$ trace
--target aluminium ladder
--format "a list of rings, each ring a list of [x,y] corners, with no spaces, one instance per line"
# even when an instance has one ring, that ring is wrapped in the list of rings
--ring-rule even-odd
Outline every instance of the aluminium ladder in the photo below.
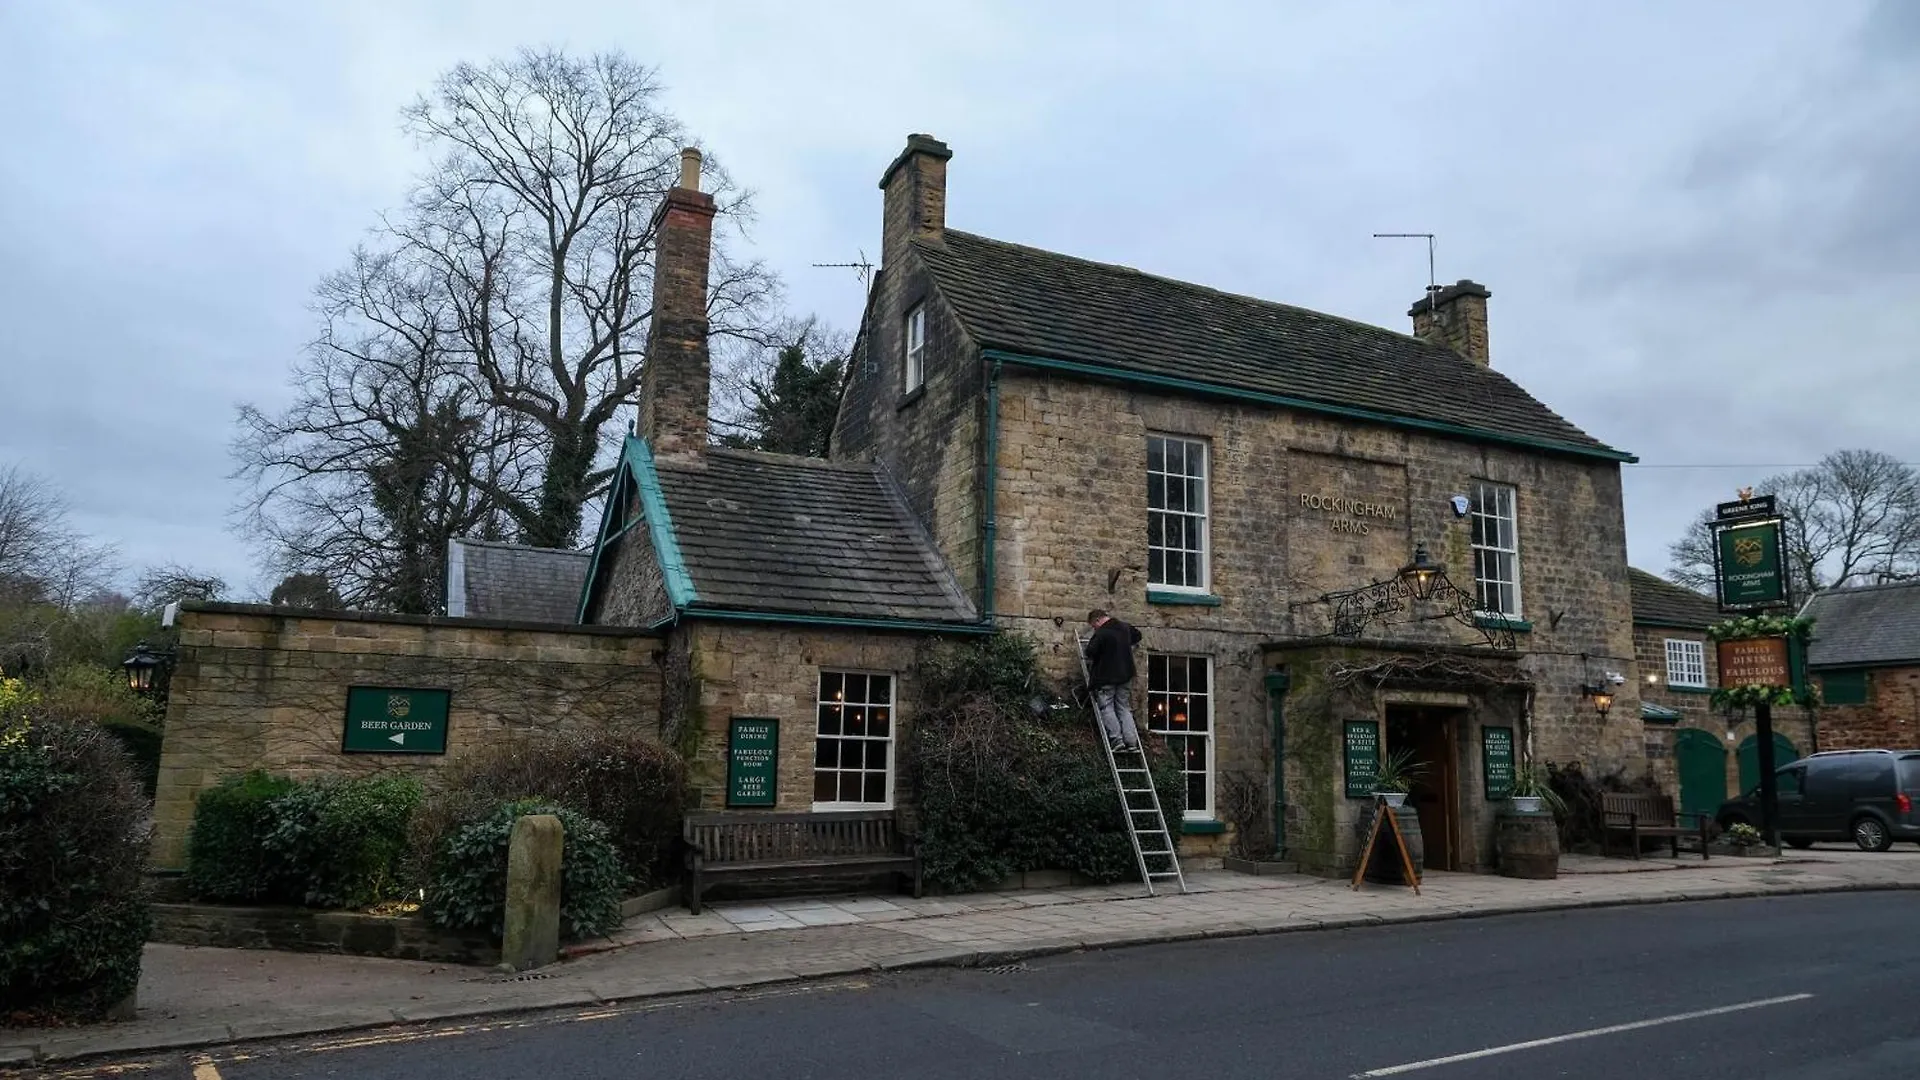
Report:
[[[1187,890],[1172,834],[1168,828],[1153,780],[1144,737],[1135,730],[1136,744],[1133,748],[1116,751],[1100,726],[1096,707],[1094,719],[1096,738],[1103,750],[1118,794],[1138,870],[1150,896],[1157,895],[1155,882],[1175,881],[1181,894]],[[1089,705],[1093,704],[1087,655],[1088,638],[1078,638],[1083,680],[1088,683]],[[1131,777],[1139,786],[1128,786]]]

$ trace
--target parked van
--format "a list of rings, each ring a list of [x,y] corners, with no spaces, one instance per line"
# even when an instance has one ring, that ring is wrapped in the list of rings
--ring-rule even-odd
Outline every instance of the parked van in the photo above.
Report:
[[[1776,771],[1779,833],[1784,842],[1801,849],[1817,841],[1852,840],[1864,851],[1886,851],[1896,839],[1920,841],[1920,817],[1914,806],[1920,799],[1920,751],[1859,750],[1820,752],[1781,767]],[[1758,787],[1722,805],[1715,816],[1722,829],[1741,822],[1758,827],[1761,819]]]

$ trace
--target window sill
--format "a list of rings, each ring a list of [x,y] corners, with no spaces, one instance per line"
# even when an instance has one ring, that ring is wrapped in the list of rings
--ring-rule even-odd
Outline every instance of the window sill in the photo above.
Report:
[[[1477,613],[1473,616],[1474,626],[1486,629],[1507,629],[1517,633],[1530,633],[1533,629],[1533,623],[1524,619]]]
[[[1204,606],[1216,607],[1222,605],[1222,600],[1219,596],[1205,593],[1195,593],[1155,589],[1149,589],[1146,594],[1146,599],[1149,604]]]
[[[919,386],[905,394],[897,407],[897,411],[906,409],[916,404],[926,394],[926,386],[924,382]]]
[[[1676,694],[1709,695],[1713,693],[1713,689],[1709,687],[1680,686],[1667,684],[1664,689]]]
[[[1181,833],[1187,835],[1221,835],[1226,831],[1226,823],[1216,820],[1183,820],[1180,829]]]

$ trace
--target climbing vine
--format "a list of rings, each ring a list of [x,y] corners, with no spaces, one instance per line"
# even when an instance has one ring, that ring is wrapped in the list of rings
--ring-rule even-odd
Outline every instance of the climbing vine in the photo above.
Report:
[[[1757,615],[1731,618],[1709,626],[1707,636],[1715,642],[1767,637],[1786,637],[1806,641],[1810,636],[1815,619],[1776,615]]]

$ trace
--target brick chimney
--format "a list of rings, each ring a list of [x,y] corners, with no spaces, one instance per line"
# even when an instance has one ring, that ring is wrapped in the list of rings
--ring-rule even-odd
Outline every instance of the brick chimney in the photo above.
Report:
[[[1486,300],[1492,295],[1486,287],[1467,279],[1462,279],[1452,285],[1440,287],[1432,294],[1416,302],[1408,311],[1414,322],[1414,335],[1424,340],[1447,347],[1483,366],[1490,365]]]
[[[878,185],[884,191],[882,266],[896,265],[910,241],[915,239],[940,243],[944,239],[947,163],[953,152],[942,142],[926,134],[913,134],[908,137],[906,147],[887,168]]]
[[[679,179],[656,210],[653,221],[656,243],[652,313],[641,383],[637,433],[647,440],[656,456],[685,458],[703,453],[709,439],[710,366],[706,299],[715,199],[699,190],[702,157],[698,149],[683,149]]]

